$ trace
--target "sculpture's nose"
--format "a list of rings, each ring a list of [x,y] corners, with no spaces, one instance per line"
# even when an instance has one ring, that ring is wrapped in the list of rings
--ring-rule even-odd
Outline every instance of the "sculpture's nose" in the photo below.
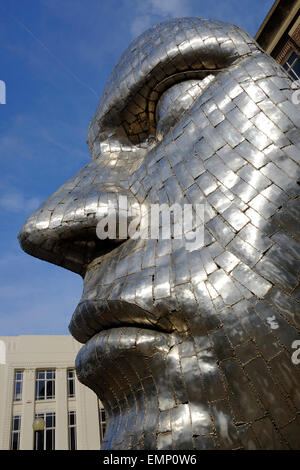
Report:
[[[102,240],[97,237],[96,229],[99,219],[106,216],[111,209],[117,218],[119,211],[120,196],[126,197],[128,208],[137,202],[128,189],[119,186],[114,180],[112,171],[110,171],[110,178],[105,178],[105,170],[99,166],[99,162],[93,160],[78,173],[52,194],[36,212],[29,217],[20,231],[18,237],[22,249],[31,255],[63,267],[72,271],[84,275],[87,266],[91,261],[115,248],[121,241],[116,233],[115,239]]]

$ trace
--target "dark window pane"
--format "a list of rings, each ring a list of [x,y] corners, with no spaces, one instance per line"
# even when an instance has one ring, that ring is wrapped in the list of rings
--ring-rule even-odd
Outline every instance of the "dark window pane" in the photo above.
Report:
[[[75,425],[75,413],[71,412],[69,414],[69,424],[71,425]]]
[[[21,382],[16,382],[16,395],[20,395],[21,391]]]
[[[45,383],[44,381],[40,381],[37,383],[38,385],[37,398],[40,399],[45,399]]]
[[[70,450],[76,450],[76,429],[75,427],[71,427],[70,430]]]
[[[35,434],[35,445],[34,450],[44,450],[44,431],[36,431]]]
[[[47,384],[47,398],[52,398],[54,396],[53,389],[54,383],[52,381],[48,381]]]
[[[18,450],[19,446],[18,445],[19,441],[18,436],[19,438],[18,433],[13,433],[12,442],[12,450]]]
[[[19,424],[20,426],[20,418],[18,417],[14,417],[13,422],[13,430],[18,430],[20,429]]]
[[[292,52],[291,56],[289,57],[288,62],[291,66],[297,58],[298,57],[296,53],[297,52]]]
[[[51,430],[46,430],[46,450],[52,450],[53,448],[53,436],[54,432],[51,428]]]
[[[14,380],[14,398],[13,396],[14,401],[20,401],[22,398],[22,385],[23,371],[15,371]]]
[[[69,395],[70,397],[74,396],[74,384],[73,380],[71,381],[69,381]]]
[[[52,413],[48,413],[47,412],[45,421],[46,423],[46,428],[54,427],[54,415]]]
[[[293,69],[295,73],[296,71],[297,76],[300,77],[300,56],[299,58],[295,64],[294,63]]]
[[[74,369],[70,369],[67,371],[67,375],[68,381],[67,379],[68,389],[68,397],[74,397],[75,395],[75,371]]]
[[[298,78],[293,69],[290,69],[289,74],[293,80],[297,80]]]

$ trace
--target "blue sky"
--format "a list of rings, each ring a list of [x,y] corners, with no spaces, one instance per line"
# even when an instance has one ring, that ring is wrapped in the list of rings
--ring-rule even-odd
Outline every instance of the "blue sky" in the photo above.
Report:
[[[17,233],[28,215],[46,198],[85,164],[89,158],[86,137],[88,126],[111,69],[132,39],[150,26],[171,17],[186,16],[197,16],[236,23],[254,36],[271,6],[274,0],[143,0],[0,0],[0,80],[5,81],[7,89],[7,103],[0,106],[0,202],[1,224],[0,265],[0,335],[37,334],[65,334],[72,313],[81,295],[82,281],[79,276],[60,268],[31,257],[22,252],[17,241]]]

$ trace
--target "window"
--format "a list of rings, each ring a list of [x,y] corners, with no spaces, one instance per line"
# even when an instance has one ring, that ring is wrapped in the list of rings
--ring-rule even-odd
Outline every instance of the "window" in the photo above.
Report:
[[[19,450],[20,440],[21,419],[21,417],[19,416],[13,416],[12,421],[11,440],[11,444],[10,449],[13,450]]]
[[[106,427],[106,420],[105,409],[102,407],[100,407],[99,410],[99,417],[100,435],[100,442],[102,442],[104,438]]]
[[[34,432],[34,450],[55,450],[55,413],[41,413],[34,416],[37,418],[43,418],[45,421],[45,426],[44,430]]]
[[[69,450],[75,450],[77,449],[77,445],[76,426],[76,412],[74,411],[70,411],[68,414],[68,419],[69,439]]]
[[[36,399],[39,400],[51,399],[55,398],[55,370],[39,370],[37,371],[36,380]]]
[[[13,400],[16,401],[21,401],[22,399],[22,392],[23,374],[23,370],[15,370],[14,379],[14,393]]]
[[[68,397],[70,398],[75,397],[75,370],[73,369],[68,369],[67,372],[67,381]]]
[[[297,51],[293,51],[283,66],[285,69],[294,80],[299,80],[300,78],[300,55],[295,52]]]

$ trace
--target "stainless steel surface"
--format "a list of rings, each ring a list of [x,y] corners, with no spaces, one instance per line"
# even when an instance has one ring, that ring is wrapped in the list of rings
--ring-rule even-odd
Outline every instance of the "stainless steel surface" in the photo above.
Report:
[[[292,361],[293,345],[299,338],[299,222],[300,214],[297,196],[299,191],[300,109],[292,101],[291,79],[277,63],[263,52],[249,35],[235,25],[196,18],[171,19],[151,28],[131,43],[112,72],[88,131],[88,144],[93,158],[80,172],[62,186],[27,220],[19,235],[22,248],[32,255],[64,267],[83,276],[84,284],[82,297],[70,323],[71,334],[84,344],[77,358],[76,366],[79,380],[95,391],[103,402],[108,415],[108,425],[102,449],[294,449],[300,447],[300,366]],[[149,208],[152,203],[205,204],[205,244],[188,250],[186,239],[102,241],[96,237],[96,226],[100,216],[107,212],[109,200],[118,212],[118,194],[127,195],[129,204]]]

